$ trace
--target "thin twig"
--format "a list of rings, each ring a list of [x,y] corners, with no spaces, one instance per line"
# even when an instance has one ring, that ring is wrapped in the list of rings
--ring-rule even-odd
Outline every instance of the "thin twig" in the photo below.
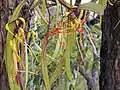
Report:
[[[93,51],[96,56],[99,57],[96,49],[95,45],[91,39],[92,38],[88,38],[88,39],[90,42],[93,48]],[[88,36],[90,36],[89,32],[90,30],[88,26],[85,24],[84,23],[85,27],[84,26],[86,33],[87,31]],[[89,30],[89,31],[88,31],[88,30]]]
[[[119,20],[113,29],[116,29],[119,24],[120,24],[120,20]]]

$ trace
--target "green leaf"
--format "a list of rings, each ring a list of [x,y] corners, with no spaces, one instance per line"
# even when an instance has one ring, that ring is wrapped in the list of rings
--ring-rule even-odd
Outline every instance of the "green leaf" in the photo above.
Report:
[[[70,58],[72,51],[73,53],[73,49],[75,38],[75,32],[71,33],[73,34],[67,35],[67,46],[65,47],[67,47],[64,54],[63,59],[65,63],[65,68],[66,74],[69,80],[72,81],[72,77],[70,65]]]
[[[35,8],[38,14],[45,23],[48,24],[48,23],[45,18],[40,9],[37,5],[36,8]]]
[[[27,0],[22,0],[20,4],[18,5],[14,11],[13,15],[11,16],[10,21],[11,22],[17,19],[23,6],[26,1]]]
[[[11,48],[11,41],[13,41],[9,38],[7,38],[6,41],[5,56],[5,60],[6,68],[8,74],[8,78],[10,86],[10,89],[13,90],[20,90],[20,85],[18,84],[17,83],[15,80],[12,79],[15,77],[12,77],[15,73],[16,72],[14,68],[15,68],[15,65],[13,57],[13,48]],[[6,29],[7,29],[9,34],[11,35],[13,34],[9,33],[9,31],[14,30],[14,24],[12,23],[8,24],[6,24]]]
[[[107,1],[108,0],[99,0],[98,4],[102,5],[104,8],[105,8]]]
[[[25,54],[26,66],[26,77],[25,84],[25,88],[27,88],[28,76],[28,58],[27,45],[25,41]]]
[[[42,48],[42,53],[41,62],[42,70],[43,78],[46,89],[46,90],[50,90],[50,85],[49,78],[47,65],[46,54],[47,46],[47,42],[46,38],[44,38]]]
[[[13,54],[12,56],[13,51],[12,48],[9,47],[11,47],[10,42],[13,38],[13,33],[15,28],[13,27],[15,27],[15,23],[12,21],[15,21],[18,17],[21,10],[26,0],[22,0],[20,4],[18,5],[14,11],[12,16],[11,17],[9,22],[11,23],[6,24],[6,30],[8,30],[7,35],[6,41],[5,52],[5,61],[6,67],[8,74],[8,76],[10,87],[11,90],[20,90],[20,85],[15,81],[14,81],[12,77],[14,73],[14,65]]]
[[[64,64],[63,60],[62,59],[59,64],[57,66],[50,79],[50,85],[52,85],[56,79],[57,77],[60,73],[62,69]]]
[[[60,48],[61,44],[60,44],[62,37],[62,36],[63,35],[59,34],[56,46],[55,50],[53,54],[52,58],[56,58],[60,52]]]
[[[70,82],[71,80],[72,82],[72,76],[70,66],[70,46],[71,45],[67,44],[67,47],[64,55],[63,58],[65,65],[65,71],[67,76]]]
[[[79,9],[88,10],[92,11],[100,15],[103,15],[104,11],[104,7],[100,4],[97,4],[93,2],[91,2],[89,3],[81,4],[79,8]]]
[[[42,0],[43,1],[41,2],[41,0],[36,1],[38,0],[35,0],[34,3],[35,4],[31,4],[33,5],[29,8],[35,8],[39,16],[41,17],[43,23],[44,21],[47,25],[48,23],[45,18],[46,12],[46,5],[45,0]],[[42,5],[41,4],[42,8],[41,10],[38,5],[40,4],[41,3],[42,3]]]
[[[41,11],[43,16],[45,17],[46,13],[46,1],[44,0],[42,0],[42,10]]]
[[[36,7],[37,6],[41,3],[41,0],[35,1],[37,0],[34,0],[34,2],[30,8],[31,8],[31,9]]]

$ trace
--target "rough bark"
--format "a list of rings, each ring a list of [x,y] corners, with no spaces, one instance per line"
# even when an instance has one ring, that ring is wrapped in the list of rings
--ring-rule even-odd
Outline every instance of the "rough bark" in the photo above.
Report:
[[[114,4],[112,7],[108,2],[107,8],[106,6],[105,12],[102,19],[102,38],[101,53],[100,58],[101,56],[100,64],[101,68],[100,71],[101,69],[100,79],[99,77],[100,81],[100,90],[120,90],[120,22],[119,24],[120,20],[120,17],[118,13],[118,9],[120,6],[119,2],[120,0],[112,0],[110,1],[115,3]],[[115,1],[117,2],[114,2]]]
[[[5,40],[6,32],[4,28],[5,25],[8,21],[8,11],[9,13],[8,9],[9,11],[8,5],[9,7],[8,0],[0,0],[0,90],[9,90],[9,86],[8,82],[7,73],[5,68],[4,57],[3,58],[4,52],[4,48]]]

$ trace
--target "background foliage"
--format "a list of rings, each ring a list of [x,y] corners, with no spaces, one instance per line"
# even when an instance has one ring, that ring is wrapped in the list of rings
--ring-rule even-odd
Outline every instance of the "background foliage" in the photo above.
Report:
[[[98,15],[102,15],[104,11],[105,4],[106,2],[102,0],[99,0],[99,3],[92,2],[84,4],[82,4],[78,7],[73,6],[69,4],[63,0],[55,0],[55,7],[53,1],[41,0],[35,0],[30,4],[29,8],[32,15],[26,22],[24,17],[18,18],[21,10],[26,2],[26,0],[22,0],[15,10],[8,24],[6,24],[6,29],[8,32],[7,37],[6,56],[6,64],[9,78],[9,82],[12,83],[9,88],[13,88],[15,83],[18,84],[17,88],[19,88],[19,84],[15,77],[18,75],[18,72],[25,72],[26,79],[25,84],[26,89],[31,90],[51,90],[49,89],[56,90],[85,90],[88,88],[97,88],[94,90],[98,90],[99,86],[98,87],[99,67],[99,54],[100,46],[101,32],[100,23],[95,24],[91,25],[90,18],[94,19],[96,14]],[[8,65],[12,60],[15,72],[11,73],[11,66]],[[85,13],[87,10],[94,11],[95,14]],[[20,70],[15,62],[18,62],[23,69]],[[11,40],[13,45],[14,44],[18,47],[10,48],[11,46]],[[24,28],[25,26],[27,31],[21,31],[20,36],[19,35],[20,30],[26,29]],[[26,63],[25,66],[25,71],[22,65],[24,63],[24,59]],[[14,33],[17,27],[18,33]],[[73,11],[77,10],[81,12],[78,12]],[[23,24],[21,26],[20,20]],[[13,41],[15,38],[15,44]],[[76,17],[76,13],[77,12],[78,14]],[[22,60],[22,61],[17,60],[19,59]],[[11,61],[8,59],[11,58]],[[15,82],[13,79],[15,78]],[[12,75],[15,74],[16,76]]]

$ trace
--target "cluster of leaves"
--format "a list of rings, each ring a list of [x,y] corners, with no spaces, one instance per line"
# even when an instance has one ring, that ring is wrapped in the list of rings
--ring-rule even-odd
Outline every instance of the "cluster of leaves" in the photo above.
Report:
[[[99,58],[100,42],[101,36],[100,25],[98,24],[91,28],[87,26],[87,24],[86,23],[83,27],[85,31],[82,34],[82,42],[80,45],[79,41],[81,36],[80,37],[79,31],[74,32],[78,36],[75,36],[75,40],[73,42],[74,43],[73,50],[70,55],[69,63],[68,61],[66,67],[65,66],[61,60],[62,59],[64,59],[64,57],[68,58],[69,56],[70,50],[66,48],[70,46],[67,44],[66,46],[61,44],[59,40],[60,38],[64,38],[62,40],[65,44],[69,41],[64,40],[67,34],[60,33],[50,36],[48,42],[47,40],[47,44],[46,49],[47,47],[46,59],[47,71],[50,78],[50,83],[48,80],[48,83],[52,85],[49,85],[56,90],[67,90],[67,88],[73,88],[73,87],[79,90],[81,89],[79,88],[86,88],[86,84],[85,80],[86,74],[88,74],[90,75],[90,77],[95,69],[95,73],[98,73],[99,71]],[[31,42],[30,46],[33,50],[36,57],[30,56],[29,60],[30,64],[30,68],[29,70],[33,72],[35,72],[37,73],[33,75],[29,74],[28,88],[36,88],[40,89],[44,88],[45,83],[44,82],[43,78],[44,78],[41,65],[42,55],[42,53],[44,53],[42,49],[42,44],[43,42],[45,46],[44,39],[44,37],[45,39],[48,28],[48,24],[44,17],[41,18],[36,19],[38,20],[34,22],[33,26],[37,26],[37,29],[33,31],[37,32],[36,33],[36,38],[33,43]],[[59,12],[57,13],[53,13],[52,11],[53,16],[53,18],[51,14],[50,19],[50,30],[54,30],[56,23],[57,21],[58,23],[58,19],[63,19],[63,16],[59,14],[61,14],[61,10],[59,9],[58,9],[60,6],[59,2],[58,5],[59,6],[52,8],[55,12]],[[67,75],[66,69],[64,68],[70,69],[70,75]],[[81,70],[83,74],[84,73],[83,77],[81,77]],[[70,44],[72,43],[72,40],[70,40]],[[80,71],[76,69],[77,68],[81,69],[80,70]],[[85,87],[81,86],[84,84]],[[35,27],[31,28],[33,30],[34,28]],[[40,15],[42,14],[36,13]],[[70,80],[71,78],[72,76],[72,80]],[[37,44],[37,48],[36,46]],[[62,84],[62,88],[61,86]]]
[[[53,14],[53,18],[49,9],[50,9],[47,5],[47,0],[42,0],[42,4],[40,0],[34,0],[34,1],[30,7],[30,9],[34,9],[33,11],[37,20],[31,20],[34,21],[31,25],[29,31],[25,37],[28,39],[23,42],[20,44],[24,44],[25,50],[24,49],[25,54],[24,59],[22,57],[22,64],[25,58],[26,63],[25,68],[26,78],[26,82],[25,87],[27,86],[28,90],[29,89],[35,90],[34,89],[40,90],[40,89],[44,90],[44,89],[48,90],[52,89],[59,90],[65,89],[63,90],[68,90],[68,88],[73,89],[82,88],[83,84],[86,85],[85,80],[86,80],[88,84],[92,79],[90,79],[96,77],[97,73],[99,73],[99,57],[100,39],[101,35],[100,28],[99,24],[91,28],[87,26],[86,22],[86,18],[84,18],[84,22],[83,24],[81,18],[82,17],[78,18],[72,13],[74,9],[79,9],[82,13],[81,9],[86,10],[90,10],[102,15],[104,10],[105,5],[103,0],[99,0],[99,4],[93,3],[93,2],[85,4],[80,5],[80,7],[76,7],[72,6],[64,1],[65,0],[56,0],[57,6],[55,7],[54,8],[57,13]],[[16,22],[20,13],[21,9],[26,1],[27,0],[23,0],[18,6],[15,10],[12,17],[11,16],[11,21],[9,22],[10,28],[7,34],[7,38],[6,51],[5,50],[6,55],[5,57],[7,70],[8,72],[10,87],[12,90],[16,89],[13,87],[16,86],[20,89],[20,84],[15,77],[10,77],[13,74],[18,74],[19,70],[17,64],[20,61],[14,59],[13,54],[14,50],[13,50],[10,45],[10,41],[15,37],[10,33],[14,33],[15,28],[11,28],[11,27],[15,27],[15,25],[10,25],[11,22]],[[11,74],[11,67],[14,68],[12,69],[17,68],[18,70],[13,73]],[[9,62],[12,62],[15,67],[10,66]],[[19,50],[15,52],[18,53],[22,49],[20,48],[16,48]],[[41,9],[40,10],[39,5],[41,5]],[[16,80],[14,81],[13,82],[13,78]],[[16,58],[18,58],[15,54]],[[15,63],[14,62],[16,61],[17,63]],[[63,5],[62,7],[60,6]],[[82,15],[81,13],[80,16]],[[82,85],[77,85],[80,84]],[[11,57],[11,61],[10,60]]]

